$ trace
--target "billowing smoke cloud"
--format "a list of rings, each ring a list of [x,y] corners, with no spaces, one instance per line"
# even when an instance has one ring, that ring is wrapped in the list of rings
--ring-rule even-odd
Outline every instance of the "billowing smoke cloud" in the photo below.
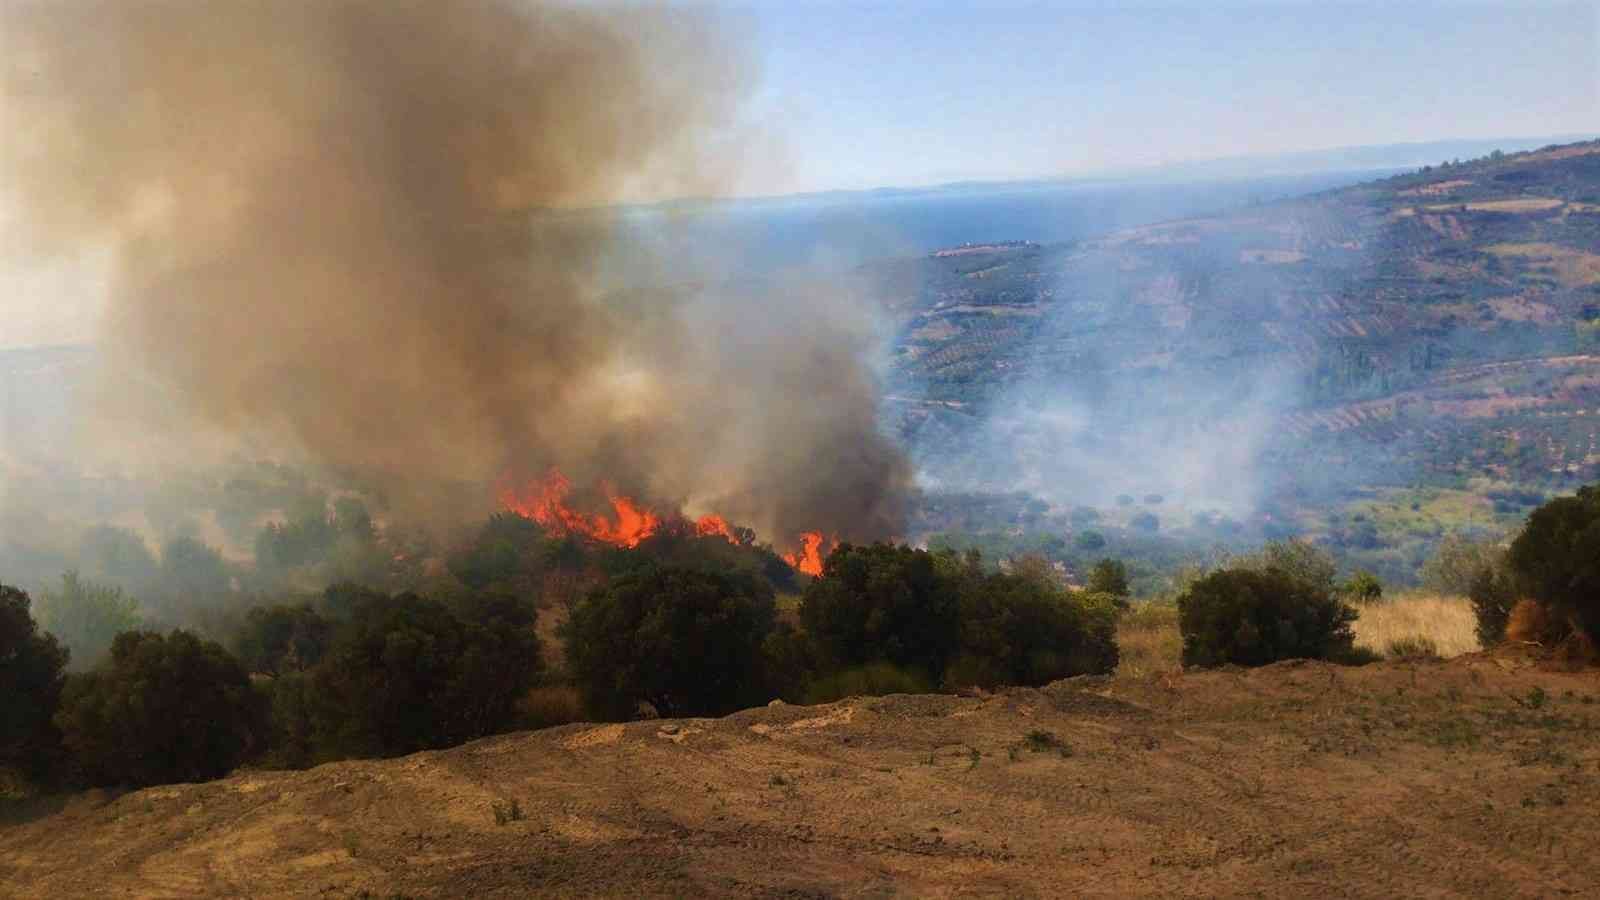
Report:
[[[8,4],[3,14],[5,139],[0,180],[15,194],[13,219],[49,252],[110,245],[115,253],[106,330],[110,352],[168,388],[182,422],[340,471],[385,497],[398,515],[450,517],[483,510],[498,479],[536,477],[554,464],[580,484],[603,477],[656,502],[685,503],[749,523],[778,540],[807,528],[863,539],[896,531],[909,468],[876,427],[876,388],[866,361],[872,323],[839,287],[794,281],[753,295],[712,288],[684,261],[654,258],[619,245],[612,203],[719,192],[738,165],[741,96],[752,75],[709,20],[679,12],[558,6],[495,0],[274,0],[65,0]]]

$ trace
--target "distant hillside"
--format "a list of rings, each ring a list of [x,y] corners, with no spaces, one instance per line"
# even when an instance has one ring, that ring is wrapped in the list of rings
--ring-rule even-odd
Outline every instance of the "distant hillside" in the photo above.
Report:
[[[1100,498],[1147,489],[1251,501],[1359,485],[1463,484],[1476,477],[1555,488],[1600,475],[1600,141],[1485,158],[1221,215],[1138,228],[1071,245],[975,247],[884,267],[882,277],[906,286],[889,305],[900,327],[890,377],[894,424],[941,483]]]

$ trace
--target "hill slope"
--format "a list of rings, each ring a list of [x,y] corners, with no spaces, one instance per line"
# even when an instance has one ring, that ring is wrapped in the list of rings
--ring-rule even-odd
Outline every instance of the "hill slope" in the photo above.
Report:
[[[1544,896],[1600,892],[1590,855],[1600,811],[1600,675],[1551,673],[1505,652],[1429,664],[1383,664],[1353,669],[1306,662],[1142,680],[1081,679],[987,697],[909,696],[852,699],[824,707],[768,707],[720,719],[562,727],[386,761],[338,763],[303,772],[245,772],[215,783],[151,788],[116,798],[81,796],[53,815],[0,829],[0,896],[612,896],[1281,896]]]
[[[1050,248],[1027,244],[953,248],[884,271],[906,285],[891,308],[901,325],[891,376],[896,424],[930,473],[948,483],[1071,493],[1094,502],[1095,494],[1148,490],[1243,502],[1310,489],[1380,484],[1457,484],[1475,476],[1555,488],[1600,475],[1600,141],[1482,159],[1214,217],[1134,229],[1092,241]]]

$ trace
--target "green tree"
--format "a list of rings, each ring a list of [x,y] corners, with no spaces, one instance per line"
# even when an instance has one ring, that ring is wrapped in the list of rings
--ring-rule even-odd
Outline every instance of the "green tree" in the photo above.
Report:
[[[541,667],[533,604],[518,597],[496,592],[474,592],[455,606],[409,593],[392,596],[347,588],[336,591],[342,602],[351,602],[348,620],[337,627],[331,645],[309,675],[302,718],[313,733],[302,739],[321,759],[393,755],[454,745],[506,729],[513,720],[516,700],[531,686]]]
[[[249,610],[234,640],[234,651],[248,671],[277,676],[306,670],[320,662],[331,640],[333,624],[306,604],[256,607]]]
[[[178,598],[184,603],[191,604],[198,600],[209,599],[231,591],[231,573],[226,562],[217,550],[191,537],[177,537],[163,546],[160,574],[161,590],[170,597]]]
[[[1507,554],[1507,562],[1518,584],[1526,594],[1586,633],[1591,639],[1600,640],[1600,485],[1580,488],[1575,495],[1552,499],[1533,511],[1522,531],[1512,543]]]
[[[262,696],[253,688],[243,667],[219,645],[178,629],[165,636],[154,632],[125,632],[114,641],[109,658],[92,671],[69,678],[55,721],[77,769],[89,783],[101,785],[146,785],[207,780],[224,775],[265,743],[269,725]]]
[[[835,549],[825,561],[823,573],[806,587],[800,606],[800,618],[805,629],[831,667],[849,667],[881,660],[918,671],[936,681],[960,645],[960,586],[949,577],[942,577],[933,555],[921,550],[882,543],[864,547],[845,544]]]
[[[593,711],[611,718],[630,718],[639,702],[648,702],[665,716],[721,714],[765,699],[764,645],[775,626],[775,605],[771,585],[752,573],[715,571],[687,567],[647,565],[626,573],[577,604],[565,629],[568,667]]]
[[[92,576],[136,592],[153,584],[158,577],[159,565],[142,537],[130,530],[103,525],[89,528],[81,538],[79,554],[82,565]]]
[[[1100,550],[1105,547],[1107,542],[1103,534],[1097,531],[1090,530],[1081,532],[1075,537],[1074,544],[1079,550],[1090,551]]]
[[[42,591],[37,610],[40,626],[61,640],[68,648],[76,668],[87,668],[95,664],[107,653],[118,634],[140,627],[141,617],[137,602],[126,596],[120,588],[98,585],[83,578],[75,570],[63,574],[60,589]]]
[[[65,679],[64,672],[70,655],[52,636],[40,630],[31,615],[29,596],[21,590],[0,584],[0,765],[14,766],[36,776],[45,774],[59,758],[59,734],[52,720],[57,710]]]
[[[1122,561],[1110,558],[1103,558],[1094,565],[1089,572],[1085,587],[1088,592],[1108,594],[1120,598],[1126,598],[1131,594],[1126,566]]]
[[[1374,603],[1381,599],[1383,594],[1383,586],[1380,580],[1372,573],[1366,570],[1357,570],[1340,588],[1341,593],[1352,602],[1360,604],[1367,604]]]

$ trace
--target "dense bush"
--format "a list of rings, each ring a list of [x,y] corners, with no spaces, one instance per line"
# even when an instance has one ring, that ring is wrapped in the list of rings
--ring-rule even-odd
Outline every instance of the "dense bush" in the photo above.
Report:
[[[1341,658],[1348,655],[1353,645],[1352,625],[1357,614],[1339,598],[1319,569],[1310,575],[1272,564],[1261,567],[1237,565],[1210,573],[1194,582],[1178,598],[1180,631],[1183,637],[1183,664],[1198,666],[1212,666],[1230,663],[1254,666],[1289,658]],[[1269,556],[1294,551],[1273,551]]]
[[[942,576],[934,556],[926,551],[884,544],[860,547],[846,544],[835,549],[825,562],[822,575],[805,588],[800,608],[801,623],[830,668],[848,668],[882,660],[936,680],[959,648],[961,636],[959,584],[950,577]]]
[[[1567,619],[1594,640],[1600,641],[1600,485],[1580,488],[1576,495],[1550,500],[1531,514],[1524,529],[1512,543],[1507,555],[1507,561],[1520,588],[1552,612]]]
[[[276,676],[307,669],[317,664],[323,656],[331,639],[333,625],[306,604],[251,608],[246,615],[244,622],[234,640],[234,650],[248,671]]]
[[[511,595],[474,592],[455,605],[409,593],[391,597],[345,590],[340,595],[356,594],[348,620],[339,625],[323,658],[295,688],[301,695],[275,699],[275,706],[293,711],[311,732],[294,739],[315,749],[316,758],[386,756],[454,745],[506,729],[514,719],[516,703],[532,684],[541,666],[533,605]]]
[[[130,632],[117,636],[108,659],[94,670],[68,679],[55,720],[80,776],[92,784],[137,785],[206,780],[223,775],[264,744],[268,731],[265,705],[242,666],[220,646],[178,629],[167,635],[151,632]]]
[[[764,701],[763,643],[774,627],[775,609],[772,586],[755,575],[675,566],[644,566],[615,579],[608,587],[593,592],[574,608],[565,629],[567,665],[592,711],[610,718],[630,718],[639,702],[649,703],[664,716],[719,714]]]
[[[31,614],[29,596],[23,591],[0,584],[0,766],[13,766],[35,775],[43,774],[56,760],[59,750],[59,735],[52,720],[56,712],[64,683],[64,672],[69,656],[52,635],[40,631]]]
[[[1115,669],[1119,657],[1115,638],[1118,597],[1104,593],[1072,593],[1039,575],[969,572],[964,573],[960,593],[960,654],[943,675],[946,687],[1043,684],[1056,679],[1084,674],[1105,674]]]
[[[1510,614],[1517,601],[1517,592],[1513,577],[1502,555],[1479,567],[1473,574],[1467,585],[1466,594],[1472,605],[1476,622],[1475,632],[1481,647],[1492,647],[1505,640]]]
[[[881,696],[889,694],[912,694],[929,692],[934,688],[925,677],[917,672],[897,667],[890,663],[880,661],[860,666],[834,671],[811,682],[803,696],[804,702],[810,704],[828,703],[853,696]]]

